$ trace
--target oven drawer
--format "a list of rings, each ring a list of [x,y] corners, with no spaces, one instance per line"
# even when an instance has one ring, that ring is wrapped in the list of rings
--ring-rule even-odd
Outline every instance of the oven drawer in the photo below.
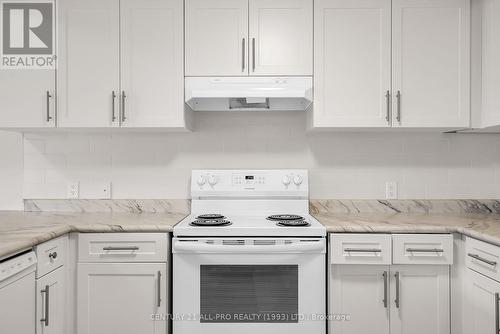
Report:
[[[167,233],[89,233],[91,234],[80,233],[78,237],[78,262],[166,262],[168,251],[168,237]]]
[[[393,264],[437,264],[441,265],[445,264],[453,264],[453,236],[450,234],[393,234]]]
[[[36,255],[38,260],[37,265],[37,279],[52,271],[64,265],[66,258],[68,243],[68,235],[63,236],[43,243],[36,246]]]
[[[391,264],[391,234],[334,234],[330,234],[331,254],[331,264],[375,264],[386,265]]]
[[[466,250],[465,255],[466,257],[465,262],[467,267],[484,275],[495,280],[500,281],[500,247],[468,237],[466,237]]]

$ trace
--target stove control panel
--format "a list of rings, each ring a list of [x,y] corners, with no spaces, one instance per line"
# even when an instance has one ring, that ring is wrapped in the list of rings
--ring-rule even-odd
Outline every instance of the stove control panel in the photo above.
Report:
[[[308,174],[307,170],[192,170],[191,192],[193,197],[208,196],[257,196],[278,195],[303,197],[308,195]]]

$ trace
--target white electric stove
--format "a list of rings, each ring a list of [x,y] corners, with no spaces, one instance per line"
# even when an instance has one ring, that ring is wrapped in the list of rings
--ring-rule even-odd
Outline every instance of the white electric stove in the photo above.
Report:
[[[194,170],[192,174],[191,187],[192,203],[191,214],[175,227],[172,245],[173,259],[173,329],[176,334],[218,334],[222,332],[236,332],[240,334],[253,334],[257,331],[261,334],[297,334],[301,333],[324,334],[326,327],[325,255],[326,251],[326,228],[309,214],[308,183],[308,174],[306,170]]]

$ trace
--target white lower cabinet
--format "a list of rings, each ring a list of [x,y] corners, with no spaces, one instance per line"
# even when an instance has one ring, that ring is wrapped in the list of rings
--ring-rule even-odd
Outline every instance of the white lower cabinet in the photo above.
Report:
[[[450,334],[450,265],[452,249],[447,248],[449,235],[416,235],[404,234],[400,235],[378,234],[331,234],[329,297],[330,334],[357,334],[361,333],[382,334]],[[422,264],[396,264],[400,261],[407,261],[402,255],[411,252],[411,261],[416,261]],[[446,259],[447,264],[434,264],[437,258]],[[344,264],[348,261],[356,261],[355,264]]]
[[[450,286],[449,265],[395,265],[391,267],[390,293],[391,297],[390,315],[391,329],[392,334],[450,334]]]
[[[343,315],[350,317],[344,321],[340,320],[335,320],[331,321],[331,334],[338,334],[381,333],[389,333],[389,315],[388,284],[389,266],[377,265],[334,265],[332,269],[330,314],[341,317]]]
[[[375,265],[333,265],[332,270],[330,312],[336,318],[331,321],[331,333],[336,334],[356,334],[363,333],[382,334],[386,333],[401,334],[450,334],[449,271],[449,266],[421,265],[395,265],[391,266]],[[339,320],[342,316],[349,316],[348,320]]]
[[[500,292],[500,283],[494,280],[480,274],[472,270],[467,270],[467,275],[464,288],[465,292],[464,309],[464,333],[469,334],[485,334],[498,333],[500,324],[498,322],[499,303],[498,296]]]
[[[62,267],[36,280],[36,334],[64,334],[65,304],[65,271],[64,267]]]
[[[130,334],[165,334],[167,330],[166,326],[167,322],[163,319],[155,320],[154,315],[167,316],[167,270],[166,263],[79,263],[77,269],[77,334],[107,334],[111,333]]]

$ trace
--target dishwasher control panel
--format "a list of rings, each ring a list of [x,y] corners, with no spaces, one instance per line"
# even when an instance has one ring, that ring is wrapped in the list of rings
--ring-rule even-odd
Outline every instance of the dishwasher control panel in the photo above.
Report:
[[[37,263],[37,259],[35,254],[32,250],[21,255],[16,256],[12,258],[7,259],[1,262],[0,263],[0,282],[30,267],[35,265]]]

